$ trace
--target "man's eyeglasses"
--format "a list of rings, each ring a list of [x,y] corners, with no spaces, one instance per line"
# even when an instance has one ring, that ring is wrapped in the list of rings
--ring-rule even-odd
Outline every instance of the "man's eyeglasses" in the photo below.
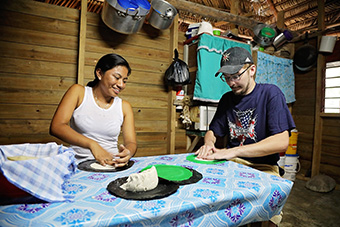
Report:
[[[239,81],[241,76],[253,65],[249,65],[251,66],[248,66],[245,70],[240,73],[241,74],[235,75],[235,74],[230,76],[226,76],[222,74],[220,77],[223,82]]]

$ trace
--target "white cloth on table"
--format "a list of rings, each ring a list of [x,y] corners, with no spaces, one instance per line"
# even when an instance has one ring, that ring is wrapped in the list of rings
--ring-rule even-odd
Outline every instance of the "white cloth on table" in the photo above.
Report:
[[[15,185],[17,187],[40,199],[50,202],[65,201],[72,201],[73,197],[68,196],[63,193],[63,184],[69,177],[75,173],[76,167],[73,149],[52,142],[45,144],[32,144],[28,143],[22,144],[6,145],[0,146],[0,167],[1,171],[8,181]],[[6,159],[13,156],[27,156],[36,157],[36,159],[23,160],[19,161],[13,161]]]

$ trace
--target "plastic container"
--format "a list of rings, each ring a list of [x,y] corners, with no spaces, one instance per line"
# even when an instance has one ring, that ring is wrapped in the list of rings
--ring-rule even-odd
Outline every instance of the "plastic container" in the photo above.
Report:
[[[190,24],[188,27],[188,29],[185,34],[186,38],[189,39],[197,35],[198,33],[198,28],[199,30],[200,23],[196,23],[194,24]]]
[[[285,159],[285,163],[284,167],[285,173],[283,176],[283,178],[293,181],[296,179],[296,172],[297,174],[300,170],[301,166],[300,167],[299,156],[297,155],[286,155]]]
[[[285,166],[285,157],[287,156],[280,156],[280,158],[278,162],[278,166],[282,168],[283,170]]]
[[[213,30],[213,35],[218,36],[222,35],[221,34],[221,31],[219,30]]]
[[[298,131],[297,129],[293,129],[292,131],[291,129],[291,136],[289,138],[289,144],[288,148],[286,152],[286,155],[296,155],[297,153],[297,145],[298,135]]]
[[[300,171],[300,168],[299,155],[286,155],[285,158],[285,163],[284,167],[285,171],[290,172],[294,172],[296,173]]]
[[[337,38],[336,36],[322,36],[322,37],[319,50],[320,52],[331,53],[332,53],[336,42]]]

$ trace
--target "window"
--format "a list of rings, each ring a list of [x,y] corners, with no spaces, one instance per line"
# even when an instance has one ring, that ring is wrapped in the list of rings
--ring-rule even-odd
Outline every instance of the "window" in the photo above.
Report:
[[[324,111],[326,113],[340,113],[340,61],[335,61],[337,62],[330,62],[326,64],[325,81],[325,89],[324,98],[325,96]]]

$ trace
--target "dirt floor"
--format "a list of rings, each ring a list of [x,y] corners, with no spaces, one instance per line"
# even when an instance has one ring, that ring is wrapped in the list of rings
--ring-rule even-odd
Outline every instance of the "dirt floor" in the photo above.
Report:
[[[283,218],[280,227],[340,227],[340,191],[339,187],[332,191],[327,193],[321,193],[312,191],[306,188],[306,180],[295,179],[293,188],[283,209]]]

